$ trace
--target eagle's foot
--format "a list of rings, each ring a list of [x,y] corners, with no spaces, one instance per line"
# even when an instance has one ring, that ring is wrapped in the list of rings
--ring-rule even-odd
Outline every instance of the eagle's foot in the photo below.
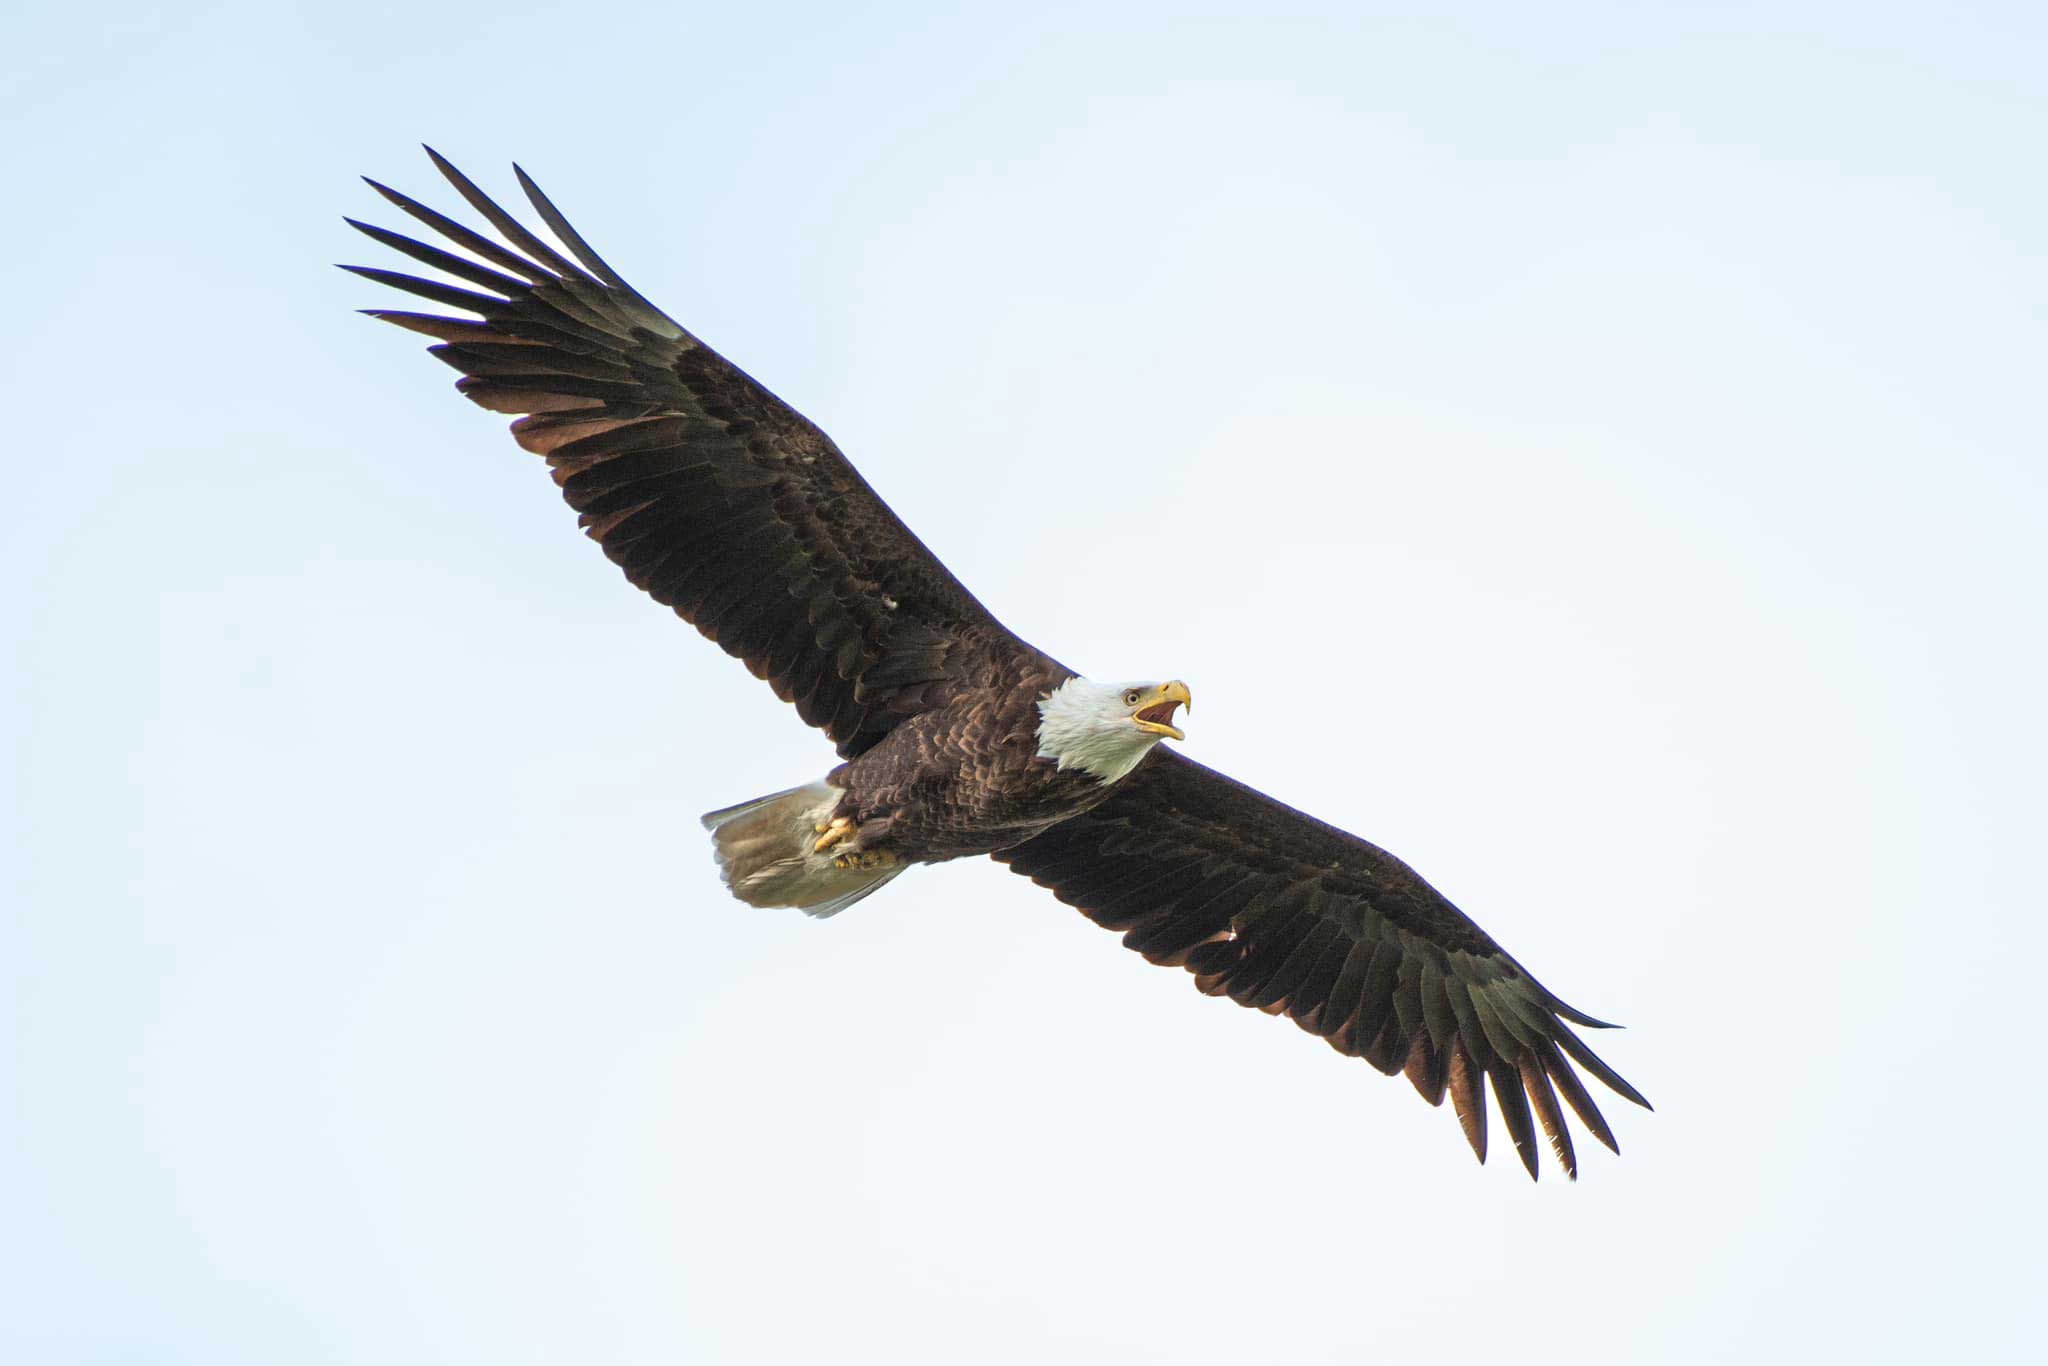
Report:
[[[855,829],[855,823],[848,817],[836,817],[828,823],[813,827],[820,835],[813,845],[814,852],[822,853],[830,848],[851,838]]]
[[[898,855],[888,850],[874,849],[841,855],[834,860],[834,867],[844,871],[882,869],[898,867],[902,861]]]

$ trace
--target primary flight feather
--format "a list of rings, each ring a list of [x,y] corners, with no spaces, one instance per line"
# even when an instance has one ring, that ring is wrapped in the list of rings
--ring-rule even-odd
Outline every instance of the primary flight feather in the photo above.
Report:
[[[582,525],[629,579],[733,655],[835,743],[842,761],[816,782],[706,815],[721,877],[740,901],[832,915],[917,864],[987,854],[1052,891],[1156,964],[1187,968],[1199,990],[1278,1014],[1388,1073],[1403,1073],[1433,1106],[1448,1094],[1472,1150],[1485,1160],[1489,1089],[1523,1163],[1535,1177],[1539,1123],[1564,1171],[1577,1175],[1566,1107],[1607,1147],[1617,1144],[1573,1064],[1637,1105],[1647,1101],[1587,1047],[1567,1024],[1606,1027],[1553,996],[1453,905],[1393,855],[1161,747],[1191,695],[1181,681],[1101,683],[1075,674],[998,623],[888,508],[824,433],[653,306],[597,255],[523,171],[514,171],[535,212],[568,254],[547,244],[429,148],[435,165],[501,242],[371,180],[383,197],[467,255],[349,219],[375,240],[470,287],[354,265],[352,272],[473,317],[379,309],[370,315],[437,339],[429,351],[463,374],[457,389],[484,408],[513,415],[517,443],[544,458]]]

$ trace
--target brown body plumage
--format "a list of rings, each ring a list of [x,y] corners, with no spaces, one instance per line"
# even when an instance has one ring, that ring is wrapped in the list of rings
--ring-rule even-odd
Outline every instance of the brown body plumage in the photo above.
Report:
[[[1009,849],[1108,799],[1115,787],[1079,769],[1058,770],[1053,760],[1038,755],[1038,701],[1071,675],[1048,661],[1044,667],[1021,671],[1019,678],[906,721],[872,749],[833,770],[826,781],[846,792],[835,812],[854,822],[858,849],[887,849],[908,862],[934,862]]]
[[[361,267],[356,272],[476,318],[374,309],[374,315],[438,340],[431,351],[464,375],[457,387],[480,406],[515,415],[514,438],[545,460],[585,528],[630,580],[739,659],[834,742],[844,762],[816,783],[709,815],[726,879],[743,899],[830,912],[859,899],[910,864],[988,853],[1051,890],[1153,962],[1189,969],[1199,990],[1291,1018],[1341,1051],[1406,1076],[1432,1105],[1449,1094],[1470,1144],[1484,1159],[1488,1090],[1533,1177],[1539,1123],[1564,1169],[1577,1172],[1565,1108],[1610,1148],[1615,1141],[1573,1065],[1639,1105],[1643,1098],[1590,1051],[1568,1024],[1603,1027],[1549,993],[1467,917],[1394,856],[1177,755],[1152,750],[1186,691],[1179,683],[1129,691],[1104,713],[1109,755],[1052,729],[1056,702],[1089,684],[1000,625],[902,524],[822,432],[655,308],[597,256],[521,171],[521,187],[567,253],[542,241],[436,155],[441,172],[504,239],[501,244],[380,185],[383,196],[469,256],[356,223],[369,236],[474,288]]]

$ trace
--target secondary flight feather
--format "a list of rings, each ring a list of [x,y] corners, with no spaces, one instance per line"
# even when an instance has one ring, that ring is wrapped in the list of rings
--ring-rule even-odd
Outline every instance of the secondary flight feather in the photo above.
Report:
[[[1432,1106],[1449,1097],[1470,1147],[1485,1160],[1489,1090],[1523,1165],[1536,1176],[1538,1125],[1565,1172],[1577,1175],[1567,1108],[1602,1144],[1619,1151],[1579,1072],[1641,1106],[1646,1100],[1588,1048],[1570,1026],[1606,1027],[1551,994],[1465,915],[1393,855],[1161,747],[1185,738],[1175,720],[1192,699],[1183,681],[1103,682],[1082,677],[1004,628],[902,523],[823,432],[661,312],[598,256],[523,171],[513,168],[532,209],[560,246],[548,244],[429,148],[433,162],[497,240],[372,180],[373,189],[459,252],[350,219],[362,233],[461,284],[368,267],[344,268],[459,314],[373,308],[368,314],[436,339],[429,351],[462,374],[456,388],[483,408],[514,415],[514,440],[545,460],[584,529],[631,581],[738,659],[836,745],[841,762],[814,782],[706,815],[721,878],[741,902],[833,915],[916,865],[985,854],[1034,880],[1157,964],[1186,969],[1198,990],[1290,1018],[1340,1051],[1407,1078]]]

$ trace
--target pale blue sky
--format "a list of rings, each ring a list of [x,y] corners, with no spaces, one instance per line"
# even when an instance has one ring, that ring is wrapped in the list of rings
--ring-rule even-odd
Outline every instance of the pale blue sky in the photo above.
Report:
[[[1,22],[9,490],[0,531],[9,787],[0,1203],[0,1358],[39,1363],[1467,1360],[1627,1362],[2016,1360],[2041,1333],[2039,1012],[2048,350],[2048,26],[2038,5],[1341,6],[1341,16],[1054,7],[999,18],[894,6],[204,6],[11,6]],[[634,593],[577,533],[546,477],[408,336],[350,314],[390,300],[327,263],[383,260],[339,215],[390,219],[359,172],[454,208],[415,145],[426,138],[499,191],[516,156],[636,285],[827,428],[929,543],[1017,630],[1091,673],[1188,678],[1198,696],[1187,751],[1399,852],[1571,1002],[1631,1027],[1601,1044],[1660,1111],[1610,1105],[1626,1156],[1586,1150],[1578,1185],[1473,1164],[1450,1115],[1280,1022],[1202,997],[1019,879],[983,863],[922,870],[831,923],[744,909],[719,890],[695,815],[820,773],[831,753],[734,663]]]

